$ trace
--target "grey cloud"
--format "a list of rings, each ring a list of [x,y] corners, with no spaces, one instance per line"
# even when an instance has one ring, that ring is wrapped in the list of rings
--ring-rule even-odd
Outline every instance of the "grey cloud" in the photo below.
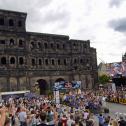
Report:
[[[15,11],[19,11],[26,12],[28,13],[27,20],[28,28],[30,25],[43,24],[45,25],[50,24],[54,25],[54,23],[58,23],[57,24],[60,28],[64,28],[67,27],[67,26],[69,22],[70,17],[68,12],[67,12],[63,6],[62,8],[60,4],[56,4],[58,5],[56,7],[52,6],[50,8],[50,4],[53,3],[53,0],[21,0],[23,1],[19,0],[1,0],[0,3],[0,8],[3,9],[11,10]]]
[[[119,7],[122,3],[124,0],[110,0],[110,6],[113,7],[114,6]]]
[[[109,22],[109,26],[115,30],[116,31],[121,32],[123,32],[121,33],[126,32],[126,18],[120,18],[122,19],[112,20]]]
[[[121,39],[119,44],[118,47],[121,48],[126,48],[126,38],[122,38],[124,39]]]
[[[59,13],[57,9],[57,11],[52,11],[51,10],[44,16],[43,21],[43,22],[47,23],[45,22],[52,22],[52,23],[56,21],[61,21],[69,19],[69,16],[68,12],[64,11],[60,12]]]
[[[45,28],[55,26],[55,31],[57,31],[59,29],[63,29],[67,28],[68,24],[69,26],[70,19],[69,12],[68,12],[65,10],[60,10],[57,8],[52,8],[48,10],[44,9],[40,11],[41,10],[36,9],[32,10],[28,15],[27,19],[28,25],[28,29],[30,28],[32,30],[30,27],[33,25],[36,26],[43,25],[43,31],[44,29]],[[41,30],[42,32],[42,29]]]
[[[105,53],[108,55],[116,57],[116,56],[120,56],[120,53],[116,52],[108,52],[110,53]]]
[[[34,10],[36,8],[42,8],[43,6],[43,8],[50,4],[53,0],[1,0],[0,3],[0,8],[3,9],[12,10],[19,11],[23,11],[28,12],[26,11]]]

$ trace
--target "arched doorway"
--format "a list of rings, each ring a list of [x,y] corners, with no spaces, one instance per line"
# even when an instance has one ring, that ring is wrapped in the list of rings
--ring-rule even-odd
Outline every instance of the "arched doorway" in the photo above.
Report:
[[[45,95],[47,93],[48,87],[47,82],[45,80],[41,79],[37,80],[40,91],[40,95]]]
[[[54,82],[58,82],[65,81],[63,78],[59,78]]]

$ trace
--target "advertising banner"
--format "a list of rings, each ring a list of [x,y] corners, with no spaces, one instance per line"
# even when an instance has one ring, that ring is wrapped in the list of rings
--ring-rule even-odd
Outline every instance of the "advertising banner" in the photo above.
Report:
[[[81,81],[71,81],[73,82],[66,81],[62,81],[60,82],[56,82],[54,85],[53,90],[58,90],[71,89],[77,89],[81,88]]]
[[[118,98],[110,97],[112,98],[108,99],[108,102],[117,103],[123,104],[126,105],[126,99],[124,98]]]
[[[60,99],[59,90],[55,91],[54,92],[54,99],[56,104],[60,104]]]
[[[120,78],[120,75],[126,77],[126,63],[124,62],[116,62],[118,63],[113,63],[107,64],[107,71],[110,76],[114,78]]]

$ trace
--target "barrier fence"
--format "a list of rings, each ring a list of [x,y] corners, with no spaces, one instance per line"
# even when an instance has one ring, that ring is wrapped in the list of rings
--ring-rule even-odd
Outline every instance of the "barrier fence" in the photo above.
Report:
[[[106,100],[109,102],[110,102],[122,104],[126,105],[126,98],[114,98],[112,97]]]

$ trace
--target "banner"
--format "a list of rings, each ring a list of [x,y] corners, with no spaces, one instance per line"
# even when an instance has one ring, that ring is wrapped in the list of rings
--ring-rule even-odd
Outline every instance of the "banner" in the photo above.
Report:
[[[81,81],[71,81],[73,82],[66,81],[62,81],[60,82],[56,82],[54,85],[53,90],[57,90],[70,89],[77,89],[81,88]]]
[[[111,77],[116,78],[120,78],[120,75],[126,77],[126,62],[114,62],[116,63],[111,63],[107,64],[106,68],[107,66],[107,72]]]
[[[118,103],[126,105],[126,98],[116,98],[110,97],[112,98],[108,99],[108,102]]]
[[[54,92],[54,96],[55,102],[56,104],[60,104],[60,99],[59,90],[55,91]]]

